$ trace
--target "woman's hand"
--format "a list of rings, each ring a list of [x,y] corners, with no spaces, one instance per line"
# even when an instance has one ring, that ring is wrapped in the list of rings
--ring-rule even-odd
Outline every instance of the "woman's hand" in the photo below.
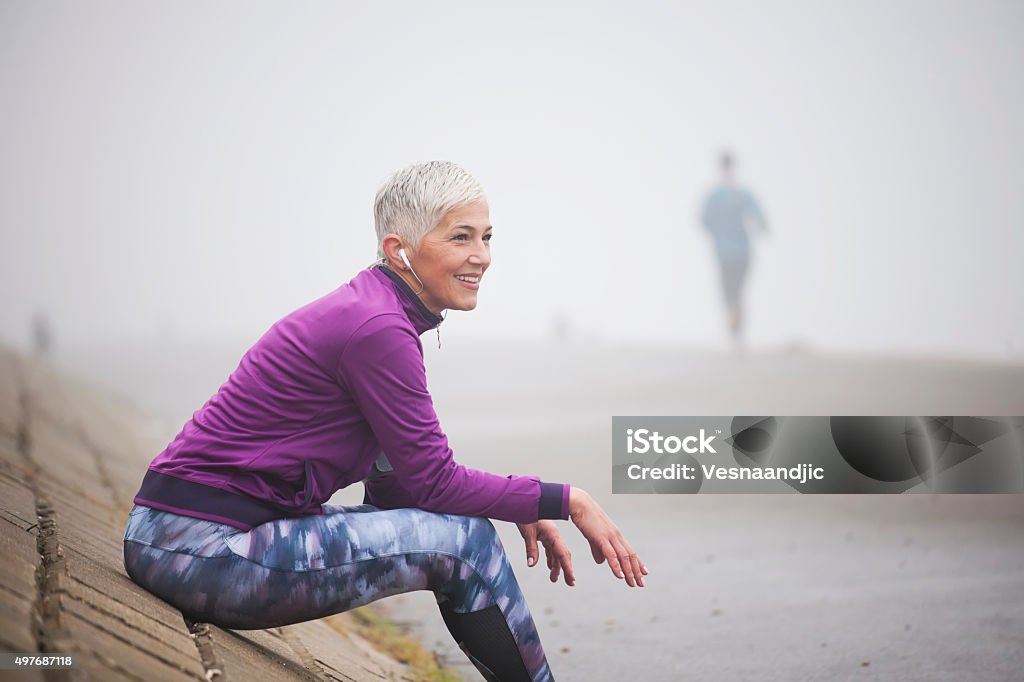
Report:
[[[648,570],[616,525],[593,498],[582,489],[571,486],[569,508],[570,518],[590,544],[594,561],[599,564],[607,560],[611,570],[617,578],[624,579],[630,587],[637,586],[644,587],[644,576],[648,574]]]
[[[573,586],[575,581],[570,552],[554,523],[547,520],[543,520],[530,524],[516,524],[526,543],[527,562],[529,567],[535,566],[539,558],[538,539],[544,547],[551,582],[556,583],[560,573],[564,572],[564,581],[569,586]]]

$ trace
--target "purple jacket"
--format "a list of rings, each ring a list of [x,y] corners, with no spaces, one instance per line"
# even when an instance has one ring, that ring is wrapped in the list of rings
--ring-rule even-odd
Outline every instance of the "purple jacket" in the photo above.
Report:
[[[275,518],[316,514],[335,491],[366,478],[366,501],[381,508],[416,507],[434,512],[486,517],[523,523],[545,518],[568,518],[569,485],[545,483],[533,476],[498,476],[457,465],[436,415],[427,388],[420,334],[440,323],[399,277],[386,268],[372,266],[332,292],[281,319],[245,354],[236,370],[151,464],[134,503],[184,515],[224,523],[246,530]],[[382,466],[373,466],[383,452]]]

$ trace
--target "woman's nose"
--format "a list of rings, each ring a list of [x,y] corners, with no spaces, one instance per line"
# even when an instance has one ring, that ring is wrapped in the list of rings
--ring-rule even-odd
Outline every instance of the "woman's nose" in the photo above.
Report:
[[[490,264],[491,257],[488,249],[486,245],[478,247],[469,257],[467,261],[471,264],[476,265],[481,265],[485,267]]]

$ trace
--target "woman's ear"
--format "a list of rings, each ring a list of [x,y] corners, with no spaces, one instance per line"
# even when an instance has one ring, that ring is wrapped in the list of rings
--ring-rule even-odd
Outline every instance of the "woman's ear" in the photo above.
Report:
[[[385,258],[390,266],[395,269],[402,270],[407,269],[399,253],[403,246],[401,238],[397,235],[392,233],[385,236],[382,243],[382,246]]]

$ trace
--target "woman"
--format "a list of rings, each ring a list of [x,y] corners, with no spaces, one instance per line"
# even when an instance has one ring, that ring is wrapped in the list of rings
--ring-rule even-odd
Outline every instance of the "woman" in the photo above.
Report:
[[[125,566],[132,579],[194,620],[236,629],[270,628],[331,615],[397,593],[425,589],[435,592],[446,627],[488,680],[551,680],[551,675],[533,620],[489,518],[516,522],[526,542],[529,566],[536,564],[538,540],[545,548],[551,580],[575,584],[570,554],[551,519],[571,519],[591,545],[594,558],[631,586],[642,586],[646,568],[601,507],[582,489],[523,476],[500,477],[456,464],[427,392],[420,334],[437,327],[446,309],[474,310],[481,279],[489,265],[491,229],[486,198],[477,181],[453,163],[433,162],[401,169],[377,193],[375,211],[379,261],[336,290],[279,320],[244,356],[237,369],[148,468],[125,531]],[[366,504],[346,507],[324,504],[336,490],[363,480]]]

